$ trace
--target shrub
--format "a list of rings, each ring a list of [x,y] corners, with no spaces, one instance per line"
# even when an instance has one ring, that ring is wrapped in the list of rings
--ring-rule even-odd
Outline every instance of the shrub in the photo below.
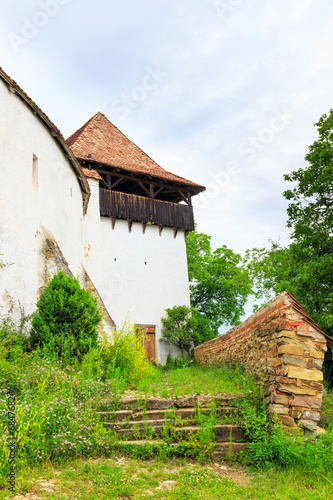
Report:
[[[112,377],[113,373],[120,372],[129,383],[134,384],[154,373],[154,367],[151,365],[146,357],[144,348],[140,339],[136,332],[136,325],[125,323],[122,328],[114,332],[111,343],[104,337],[102,341],[102,356],[104,363],[106,378]]]
[[[28,345],[29,341],[24,325],[26,318],[21,319],[21,324],[18,328],[9,316],[8,318],[0,318],[0,357],[6,358],[10,360],[15,360],[22,355],[23,352],[27,350]]]
[[[199,339],[199,334],[197,330],[197,321],[193,315],[192,317],[192,311],[190,307],[184,306],[173,306],[175,307],[166,309],[167,317],[161,319],[162,325],[162,336],[160,340],[170,345],[174,345],[180,349],[182,353],[185,352],[189,352],[190,350]]]
[[[97,326],[102,318],[95,300],[88,291],[81,288],[78,280],[61,271],[54,276],[41,296],[37,304],[37,309],[32,318],[32,328],[30,334],[30,342],[32,350],[39,347],[58,356],[65,355],[80,359],[89,349],[97,344]]]

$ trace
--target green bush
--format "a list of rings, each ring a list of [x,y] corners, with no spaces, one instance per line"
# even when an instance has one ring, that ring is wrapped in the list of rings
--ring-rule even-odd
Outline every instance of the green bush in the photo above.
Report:
[[[154,371],[154,367],[149,362],[146,357],[145,351],[140,338],[136,332],[136,326],[133,324],[125,323],[122,328],[114,332],[112,336],[112,342],[110,342],[104,337],[102,341],[102,356],[104,364],[106,378],[111,378],[115,372],[120,372],[125,379],[131,384],[135,384],[147,377],[153,375]]]
[[[193,346],[197,344],[200,337],[197,328],[197,320],[192,313],[192,308],[185,306],[173,306],[175,307],[166,309],[167,317],[161,319],[162,325],[162,331],[161,329],[162,336],[159,340],[168,344],[178,347],[183,355],[183,352],[188,353]]]
[[[25,330],[24,325],[26,318],[21,319],[21,324],[18,328],[10,317],[6,318],[0,318],[0,357],[2,357],[14,361],[21,356],[21,354],[27,350],[29,342],[28,336]]]
[[[52,279],[41,296],[37,304],[37,312],[33,313],[30,337],[30,344],[32,349],[40,348],[59,357],[63,355],[69,359],[74,358],[81,359],[84,354],[88,352],[89,348],[97,345],[97,326],[102,318],[95,300],[88,291],[81,288],[78,280],[62,272],[58,272]]]

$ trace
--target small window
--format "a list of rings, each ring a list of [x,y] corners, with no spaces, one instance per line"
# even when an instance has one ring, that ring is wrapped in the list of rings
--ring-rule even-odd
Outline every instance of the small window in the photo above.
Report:
[[[35,191],[38,192],[38,159],[36,155],[34,153],[33,155],[32,176],[32,186]]]

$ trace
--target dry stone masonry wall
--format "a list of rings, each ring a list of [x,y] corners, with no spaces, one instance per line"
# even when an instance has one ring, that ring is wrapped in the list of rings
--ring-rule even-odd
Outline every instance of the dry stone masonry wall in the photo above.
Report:
[[[304,309],[287,291],[278,295],[244,322],[230,330],[229,332],[199,346],[195,350],[195,357],[200,364],[218,364],[222,361],[229,362],[237,362],[245,366],[248,372],[255,372],[263,375],[265,382],[266,401],[270,412],[276,414],[283,426],[293,430],[297,427],[306,432],[315,432],[320,418],[320,413],[323,391],[323,377],[322,368],[324,357],[328,344],[332,344],[333,340],[323,332],[311,319],[306,313]]]

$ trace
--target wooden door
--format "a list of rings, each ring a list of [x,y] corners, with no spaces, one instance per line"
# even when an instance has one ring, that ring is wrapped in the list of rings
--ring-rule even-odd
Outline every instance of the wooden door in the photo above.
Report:
[[[156,362],[156,327],[151,325],[137,325],[137,331],[141,337],[142,341],[146,354],[147,360]]]

